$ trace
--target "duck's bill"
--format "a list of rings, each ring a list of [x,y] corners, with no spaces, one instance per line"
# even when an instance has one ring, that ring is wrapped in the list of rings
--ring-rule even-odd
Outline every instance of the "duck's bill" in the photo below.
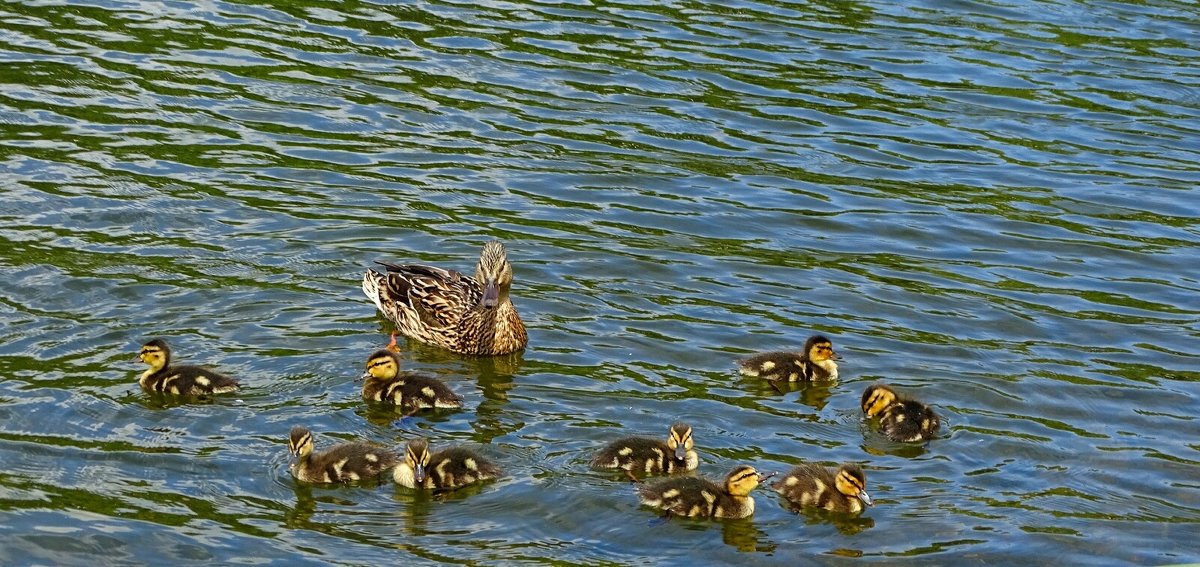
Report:
[[[499,297],[499,290],[494,280],[490,280],[485,283],[482,297],[479,304],[481,307],[488,308],[493,308],[498,305]]]
[[[419,464],[414,467],[414,479],[418,486],[422,484],[425,480],[426,476],[425,467]]]
[[[872,506],[873,502],[871,498],[865,490],[859,492],[857,496],[866,506]]]

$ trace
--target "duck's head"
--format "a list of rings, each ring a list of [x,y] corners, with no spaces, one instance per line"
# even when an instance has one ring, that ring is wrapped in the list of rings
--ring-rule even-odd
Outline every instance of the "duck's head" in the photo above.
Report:
[[[687,452],[692,450],[694,446],[691,427],[684,423],[678,422],[671,425],[667,442],[668,448],[674,451],[673,455],[676,460],[681,461],[686,461],[687,457]]]
[[[294,426],[291,430],[289,436],[289,452],[292,462],[308,457],[311,453],[314,446],[312,435],[308,428],[301,426]]]
[[[153,371],[159,370],[168,365],[170,358],[170,350],[166,342],[161,339],[153,339],[142,346],[137,357],[140,360],[150,366]]]
[[[475,279],[483,288],[483,294],[478,306],[489,309],[494,308],[504,301],[508,296],[512,281],[512,268],[506,257],[506,250],[500,241],[493,240],[485,244],[482,250],[475,274]]]
[[[749,465],[739,465],[728,474],[725,480],[725,485],[728,492],[733,495],[738,496],[746,496],[763,481],[773,476],[774,473],[765,476],[758,473],[755,468]]]
[[[423,439],[413,439],[408,442],[405,451],[405,462],[412,468],[414,480],[419,487],[424,482],[427,476],[426,469],[430,462],[431,458],[427,441]]]
[[[819,363],[829,360],[840,360],[839,355],[833,350],[832,343],[828,338],[822,335],[814,335],[807,339],[804,347],[804,351],[810,361]]]
[[[898,394],[890,387],[884,384],[880,383],[869,386],[864,392],[862,397],[861,406],[864,413],[867,417],[874,417],[882,412],[887,407],[897,402],[899,398]]]
[[[372,354],[367,360],[365,367],[365,371],[360,379],[368,379],[372,378],[386,381],[394,379],[399,374],[400,364],[400,359],[398,354],[388,349],[381,349]]]
[[[871,506],[873,503],[870,497],[866,491],[866,483],[865,474],[860,466],[856,464],[847,463],[841,466],[838,471],[835,478],[835,485],[837,490],[841,493],[850,497],[857,498],[862,501],[864,505]]]

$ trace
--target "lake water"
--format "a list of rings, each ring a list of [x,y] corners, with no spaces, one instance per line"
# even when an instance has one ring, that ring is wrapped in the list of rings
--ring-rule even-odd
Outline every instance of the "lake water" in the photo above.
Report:
[[[710,563],[1159,564],[1200,561],[1200,192],[1200,7],[1182,2],[550,2],[104,1],[4,2],[0,15],[0,564],[388,564],[405,561],[474,564],[674,564],[685,558]],[[504,240],[516,273],[512,294],[530,330],[530,346],[520,356],[473,359],[402,341],[406,368],[438,374],[466,397],[466,409],[405,417],[362,404],[354,378],[393,328],[358,290],[362,271],[378,258],[472,270],[482,242]],[[756,490],[757,514],[742,521],[662,521],[621,477],[587,470],[591,452],[618,435],[661,435],[680,418],[693,424],[703,474],[717,478],[741,462],[780,473],[798,462],[861,462],[876,505],[857,518],[791,513],[771,490]],[[398,446],[414,435],[477,448],[506,467],[503,480],[446,496],[420,495],[391,485],[326,488],[300,485],[286,473],[286,433],[296,423],[313,428],[319,448],[347,438]],[[181,362],[211,365],[244,381],[243,393],[195,403],[153,398],[136,388],[135,349],[151,336],[168,338]],[[733,360],[753,351],[796,347],[815,331],[830,336],[844,359],[836,385],[776,389],[735,374]],[[857,405],[863,388],[882,379],[932,404],[946,421],[942,437],[924,446],[892,444],[865,428]]]

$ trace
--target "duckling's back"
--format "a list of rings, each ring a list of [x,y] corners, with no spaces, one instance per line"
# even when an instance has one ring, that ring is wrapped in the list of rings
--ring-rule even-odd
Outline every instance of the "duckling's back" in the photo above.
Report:
[[[342,443],[323,452],[311,455],[306,459],[298,463],[293,471],[296,477],[307,482],[325,483],[344,482],[375,478],[398,464],[399,458],[395,453],[366,443]]]
[[[673,452],[666,443],[660,440],[642,437],[626,437],[615,441],[601,449],[590,462],[590,466],[595,469],[619,469],[648,474],[669,473],[694,469],[698,464],[698,457],[690,450],[685,461],[675,460]]]
[[[497,478],[502,474],[502,469],[493,462],[471,450],[459,447],[453,447],[436,452],[431,455],[427,473],[436,488],[443,489],[455,488],[481,481]]]
[[[226,393],[236,391],[239,387],[239,383],[232,378],[210,370],[196,366],[181,365],[164,367],[157,372],[148,372],[139,379],[139,384],[148,391],[178,395],[188,395],[195,396]]]
[[[396,404],[411,408],[461,408],[464,400],[444,383],[433,377],[413,372],[403,372],[392,380],[383,380],[368,378],[363,387],[363,397],[368,400]]]
[[[761,353],[738,361],[739,370],[743,375],[762,378],[775,381],[823,381],[836,379],[836,370],[831,371],[811,361],[803,353],[782,351]],[[830,361],[827,365],[837,368]]]
[[[861,503],[855,498],[848,497],[837,490],[834,472],[816,464],[804,464],[795,467],[772,486],[780,495],[797,506],[819,508],[836,512],[851,513],[861,512],[863,508]]]
[[[638,490],[641,503],[656,508],[681,516],[692,517],[743,518],[754,513],[754,500],[749,497],[735,497],[710,480],[697,477],[676,477],[649,484],[640,485]]]
[[[900,400],[884,409],[880,417],[880,429],[882,433],[894,441],[903,442],[926,441],[935,437],[940,426],[940,420],[930,407],[916,400]]]

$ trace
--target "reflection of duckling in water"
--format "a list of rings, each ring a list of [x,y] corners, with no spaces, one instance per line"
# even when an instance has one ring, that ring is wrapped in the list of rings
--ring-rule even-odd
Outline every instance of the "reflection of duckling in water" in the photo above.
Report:
[[[315,483],[332,483],[374,478],[396,465],[400,458],[394,452],[365,443],[355,442],[341,443],[319,453],[313,453],[314,444],[312,434],[306,427],[294,426],[289,434],[289,450],[295,461],[288,467],[298,480]]]
[[[646,474],[670,473],[694,470],[698,465],[698,456],[694,449],[692,429],[689,425],[679,422],[672,424],[666,442],[656,439],[634,436],[622,438],[612,442],[597,453],[590,463],[591,467],[597,469],[621,469],[635,482],[639,481],[634,471]]]
[[[835,474],[832,470],[815,464],[803,464],[794,468],[771,486],[789,501],[797,506],[818,508],[835,512],[855,514],[859,513],[867,506],[872,505],[872,501],[866,491],[866,482],[865,475],[861,467],[855,464],[848,463],[842,465]]]
[[[760,353],[739,361],[739,370],[743,375],[762,378],[773,381],[829,381],[838,379],[838,371],[836,361],[840,357],[834,352],[830,339],[820,335],[814,335],[807,340],[801,352],[781,351]]]
[[[195,396],[233,392],[239,388],[238,382],[226,376],[198,366],[180,365],[170,366],[171,352],[166,342],[161,339],[154,339],[144,344],[139,351],[138,358],[151,367],[139,377],[139,385],[147,391],[154,392]]]
[[[750,493],[763,480],[774,475],[760,476],[752,466],[740,465],[727,475],[721,484],[701,477],[676,477],[638,486],[641,504],[663,510],[668,513],[688,517],[725,518],[744,518],[753,514],[756,505]]]
[[[873,384],[866,389],[862,397],[862,409],[868,418],[879,417],[879,431],[894,441],[903,442],[927,441],[935,437],[940,426],[940,420],[930,407],[918,401],[901,396],[890,387],[884,384]]]
[[[501,468],[486,458],[468,449],[461,447],[453,447],[430,454],[428,442],[423,439],[414,439],[407,443],[404,460],[397,465],[393,472],[394,480],[399,484],[411,488],[450,490],[481,481],[497,478],[502,474]]]
[[[366,369],[362,377],[364,381],[362,392],[363,398],[369,401],[389,403],[414,411],[424,408],[462,408],[463,400],[441,381],[429,376],[413,372],[400,372],[400,360],[398,354],[388,349],[381,349],[370,356],[366,363]]]

